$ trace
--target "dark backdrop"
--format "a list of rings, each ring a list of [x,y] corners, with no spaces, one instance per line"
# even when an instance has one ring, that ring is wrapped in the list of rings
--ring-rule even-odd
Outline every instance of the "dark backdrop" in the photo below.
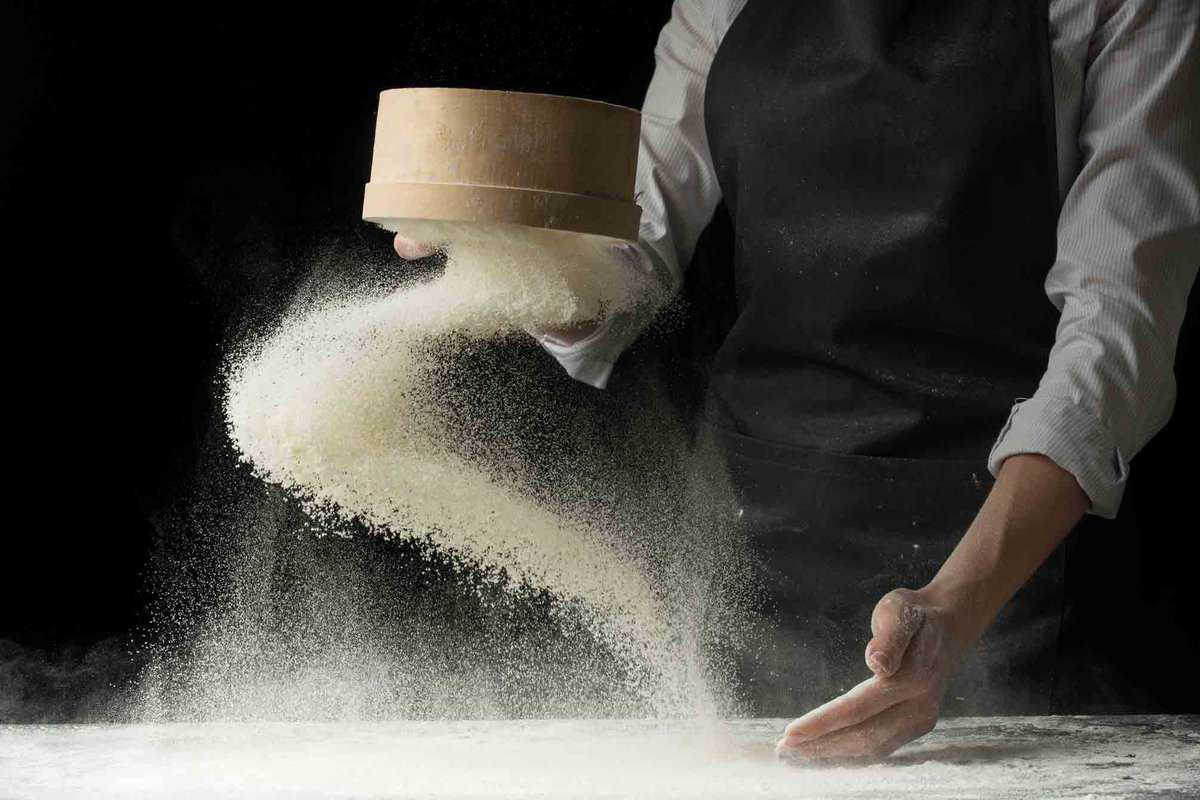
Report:
[[[14,312],[30,320],[12,334],[8,372],[21,411],[13,416],[17,447],[12,464],[22,476],[14,510],[33,512],[2,541],[14,603],[1,609],[0,634],[46,647],[93,638],[124,627],[138,604],[138,575],[147,538],[146,506],[161,503],[188,474],[212,417],[210,383],[225,333],[247,306],[291,287],[299,256],[330,240],[360,240],[385,255],[391,240],[360,221],[362,188],[369,172],[377,92],[398,86],[445,85],[574,94],[639,106],[652,70],[654,41],[670,10],[667,2],[449,2],[406,0],[371,7],[290,4],[271,10],[254,3],[163,7],[132,12],[5,3],[0,10],[0,50],[7,52],[5,118],[0,128],[3,237]]]
[[[295,284],[302,254],[326,242],[348,242],[386,257],[389,237],[359,222],[362,185],[368,173],[377,93],[384,88],[417,85],[467,86],[573,94],[638,106],[651,72],[653,42],[670,9],[667,0],[550,2],[406,0],[364,8],[341,5],[182,4],[113,10],[108,3],[76,8],[7,1],[0,8],[0,77],[5,93],[0,109],[0,255],[9,297],[7,362],[9,511],[0,550],[5,595],[0,610],[0,646],[76,660],[93,643],[128,631],[145,602],[142,579],[153,531],[148,520],[186,482],[214,419],[211,383],[222,343],[238,321]],[[1174,421],[1134,463],[1130,491],[1145,532],[1137,574],[1114,572],[1114,591],[1146,594],[1160,614],[1184,621],[1192,571],[1184,549],[1196,524],[1188,519],[1193,471],[1174,468],[1197,442],[1194,312],[1181,350],[1179,406]],[[1195,647],[1195,623],[1184,626]]]

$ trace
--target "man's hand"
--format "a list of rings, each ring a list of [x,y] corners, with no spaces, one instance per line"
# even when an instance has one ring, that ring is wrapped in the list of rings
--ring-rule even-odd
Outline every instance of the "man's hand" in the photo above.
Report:
[[[974,641],[969,626],[956,619],[955,612],[929,590],[895,589],[877,604],[870,622],[873,636],[866,648],[865,659],[874,676],[844,694],[789,724],[775,751],[805,760],[876,760],[884,757],[904,744],[929,732],[935,726],[947,685]]]
[[[540,339],[548,337],[564,345],[572,345],[585,339],[599,328],[600,321],[590,321],[567,327],[554,327],[543,330],[529,331],[530,335]],[[394,239],[394,249],[403,260],[415,260],[430,257],[438,251],[436,246],[397,234]]]
[[[1090,502],[1072,475],[1049,459],[1032,453],[1008,457],[976,519],[932,581],[920,591],[900,589],[891,592],[878,603],[871,620],[872,636],[864,655],[874,677],[791,723],[777,746],[777,752],[811,760],[876,760],[932,730],[947,686],[966,655],[1008,600],[1065,537],[1086,512]]]

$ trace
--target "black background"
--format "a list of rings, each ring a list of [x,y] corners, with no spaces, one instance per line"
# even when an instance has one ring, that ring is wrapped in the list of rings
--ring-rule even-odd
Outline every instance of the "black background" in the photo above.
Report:
[[[4,585],[0,638],[51,654],[75,651],[130,629],[145,601],[142,576],[153,532],[149,520],[194,470],[199,449],[215,420],[211,388],[222,344],[243,319],[254,316],[296,284],[303,254],[329,241],[348,242],[387,257],[389,237],[359,221],[362,186],[368,175],[377,93],[384,88],[419,85],[466,86],[572,94],[639,106],[653,67],[653,43],[671,5],[664,1],[514,2],[410,0],[360,8],[342,4],[280,6],[203,4],[73,8],[7,2],[0,6],[0,52],[4,97],[0,109],[0,255],[7,290],[8,508],[0,552]],[[1128,500],[1142,524],[1141,564],[1099,576],[1116,593],[1141,593],[1162,616],[1178,618],[1195,648],[1195,622],[1187,614],[1195,563],[1187,558],[1193,533],[1194,468],[1176,468],[1197,445],[1195,313],[1191,313],[1179,360],[1180,392],[1175,420],[1134,462]],[[1114,620],[1113,636],[1137,620]]]
[[[13,494],[13,510],[29,514],[3,541],[10,601],[0,612],[0,635],[45,648],[85,642],[122,630],[136,614],[145,549],[152,534],[146,516],[186,479],[213,418],[211,382],[227,332],[266,299],[286,295],[296,279],[297,258],[330,240],[351,241],[387,256],[390,238],[361,222],[362,188],[369,172],[378,91],[399,86],[444,85],[576,94],[639,107],[652,71],[654,40],[669,15],[669,2],[522,2],[396,2],[369,8],[206,4],[140,11],[4,4],[1,22],[9,99],[1,129],[4,238],[14,315],[30,317],[10,338],[10,393],[20,407],[12,433],[21,488]]]

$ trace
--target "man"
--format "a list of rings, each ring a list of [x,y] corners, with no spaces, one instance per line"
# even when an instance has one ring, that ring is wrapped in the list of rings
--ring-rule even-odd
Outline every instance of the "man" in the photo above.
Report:
[[[1120,505],[1130,458],[1166,423],[1174,404],[1174,350],[1200,256],[1200,109],[1195,42],[1200,5],[1191,0],[818,0],[788,4],[769,0],[678,0],[658,43],[656,72],[646,98],[637,189],[644,212],[636,263],[676,289],[700,235],[723,200],[733,221],[736,318],[714,360],[704,418],[727,453],[778,628],[746,674],[758,711],[775,714],[845,689],[854,670],[847,645],[868,616],[872,633],[863,656],[873,676],[789,725],[778,748],[806,758],[879,757],[932,729],[953,679],[966,708],[1028,713],[1049,710],[1065,638],[1083,622],[1063,612],[1061,542],[1086,517],[1081,535],[1101,535]],[[600,387],[645,321],[613,316],[586,330],[547,333],[542,342],[573,377]],[[408,258],[429,252],[423,244],[398,239],[397,252]],[[1109,538],[1117,546],[1137,533],[1125,528]]]

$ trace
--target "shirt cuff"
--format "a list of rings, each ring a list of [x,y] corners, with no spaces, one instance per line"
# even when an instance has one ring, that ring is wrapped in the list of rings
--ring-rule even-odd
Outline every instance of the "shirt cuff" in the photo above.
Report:
[[[615,361],[600,350],[612,327],[612,318],[608,316],[593,333],[581,340],[571,343],[566,343],[549,335],[538,337],[543,348],[556,359],[570,377],[599,389],[606,389]]]
[[[1020,454],[1037,454],[1045,456],[1073,475],[1091,502],[1090,513],[1105,518],[1114,518],[1120,506],[1128,474],[1128,465],[1113,436],[1095,415],[1068,399],[1059,397],[1034,397],[1016,403],[989,456],[988,467],[993,476],[997,475],[1002,462],[1010,456]]]
[[[567,343],[548,335],[537,336],[543,348],[554,357],[571,377],[599,389],[606,387],[615,364],[625,350],[638,336],[661,306],[669,293],[664,285],[655,289],[653,259],[644,247],[630,243],[616,245],[615,253],[627,261],[632,273],[650,281],[645,287],[646,293],[641,302],[620,310],[610,310],[596,330],[584,339],[573,343]]]

